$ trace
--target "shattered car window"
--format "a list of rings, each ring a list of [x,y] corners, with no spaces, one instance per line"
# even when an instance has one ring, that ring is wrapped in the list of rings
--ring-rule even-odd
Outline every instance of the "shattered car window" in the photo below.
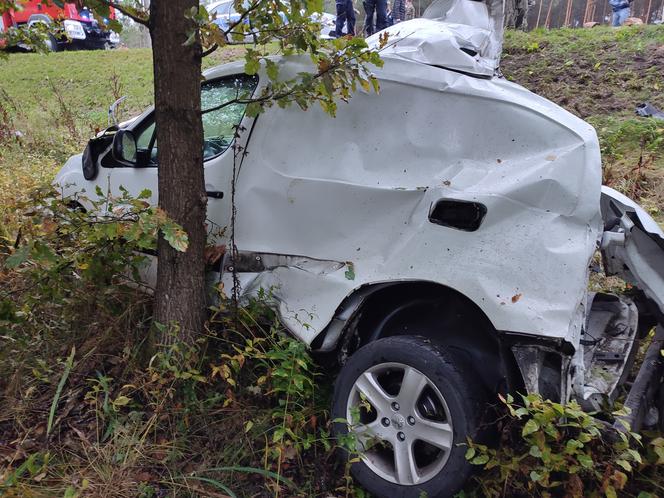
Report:
[[[201,95],[202,118],[204,131],[204,158],[207,159],[215,156],[225,151],[231,144],[235,133],[235,129],[244,115],[246,104],[241,102],[250,97],[258,82],[256,77],[243,75],[214,81],[204,84]]]
[[[202,119],[204,135],[204,160],[210,159],[224,152],[232,143],[236,127],[241,121],[244,115],[246,104],[241,101],[250,97],[257,85],[259,79],[254,76],[239,75],[204,83],[201,90],[201,97]],[[149,163],[155,166],[157,162],[157,144],[154,121],[150,121],[137,134],[137,146],[139,150],[149,151]]]

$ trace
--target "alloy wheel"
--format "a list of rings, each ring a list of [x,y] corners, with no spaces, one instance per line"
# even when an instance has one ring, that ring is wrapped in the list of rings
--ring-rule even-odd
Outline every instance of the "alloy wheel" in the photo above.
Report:
[[[453,445],[453,426],[447,403],[439,390],[427,376],[413,367],[400,363],[389,362],[376,365],[363,372],[356,380],[349,394],[346,411],[349,430],[355,434],[358,444],[361,458],[372,471],[387,481],[402,485],[412,485],[421,484],[435,477],[445,465]]]

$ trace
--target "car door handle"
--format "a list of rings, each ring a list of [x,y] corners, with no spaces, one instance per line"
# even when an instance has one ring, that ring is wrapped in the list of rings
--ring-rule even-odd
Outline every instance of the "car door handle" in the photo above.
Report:
[[[222,199],[224,195],[225,194],[221,191],[212,191],[208,190],[206,191],[207,197],[217,199]]]

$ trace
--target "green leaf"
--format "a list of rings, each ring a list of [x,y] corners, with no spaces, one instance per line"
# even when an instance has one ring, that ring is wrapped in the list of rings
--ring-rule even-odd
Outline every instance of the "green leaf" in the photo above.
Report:
[[[119,396],[113,401],[113,405],[117,407],[126,406],[131,400],[132,399],[126,396],[122,395],[120,396]]]
[[[76,489],[71,486],[68,486],[65,490],[63,497],[64,498],[77,498],[79,497],[79,493]]]
[[[352,262],[348,262],[347,264],[346,262],[347,268],[347,269],[344,275],[346,279],[350,280],[354,280],[355,278],[354,266]]]
[[[582,442],[582,443],[586,443],[592,440],[592,436],[586,433],[582,433],[578,435],[578,440]]]
[[[287,431],[283,428],[279,428],[274,432],[272,440],[274,444],[275,443],[281,442],[286,432]]]
[[[176,250],[180,252],[185,252],[188,247],[188,237],[187,233],[178,226],[174,224],[168,224],[162,227],[162,231],[164,238],[169,244],[172,247]]]
[[[489,460],[489,455],[485,454],[482,454],[477,456],[471,460],[471,463],[475,465],[485,465]]]
[[[278,70],[278,65],[273,61],[269,59],[267,60],[266,61],[266,73],[270,80],[275,81],[278,79],[279,69]]]
[[[188,46],[193,45],[196,41],[197,36],[197,32],[198,31],[194,30],[189,33],[189,34],[186,40],[183,45]]]
[[[566,450],[565,450],[568,454],[572,454],[575,453],[577,449],[581,448],[585,445],[579,441],[574,439],[571,439],[567,441],[566,446]]]
[[[540,428],[539,424],[533,419],[529,419],[526,423],[523,428],[522,432],[522,436],[527,436],[536,432],[540,429]]]
[[[5,267],[9,269],[13,269],[19,266],[28,259],[30,253],[31,247],[30,245],[24,245],[17,250],[10,256],[6,259],[5,263]]]
[[[664,464],[664,448],[663,448],[659,446],[654,446],[653,449],[658,459],[656,463],[657,465],[661,465]],[[0,314],[0,320],[1,318],[1,312]]]
[[[520,419],[521,418],[529,413],[528,409],[527,409],[523,407],[520,408],[515,410],[512,414],[518,418]]]
[[[260,104],[256,102],[250,102],[246,107],[245,112],[248,117],[254,117],[258,116],[261,112],[262,108]]]
[[[3,321],[15,322],[17,321],[14,303],[8,299],[0,301],[0,322]]]
[[[577,459],[581,466],[587,469],[589,469],[593,467],[593,461],[592,459],[589,455],[582,453],[578,455],[577,454]]]
[[[637,451],[633,449],[628,449],[627,452],[629,453],[633,460],[639,463],[642,463],[642,458],[638,451]]]
[[[290,480],[275,472],[259,468],[238,466],[228,466],[226,467],[215,467],[197,471],[200,472],[239,472],[241,473],[256,474],[271,478],[282,484],[284,484],[292,488],[297,488],[297,486]]]
[[[260,69],[260,61],[256,58],[248,58],[245,63],[245,68],[244,66],[245,73],[249,75],[253,75],[257,74]]]
[[[108,24],[107,26],[109,30],[114,31],[118,33],[122,32],[123,26],[121,22],[116,19],[110,19],[108,20]]]
[[[632,468],[631,464],[627,461],[623,459],[617,459],[615,463],[621,467],[628,472],[632,472]]]
[[[36,242],[31,252],[31,256],[34,261],[42,264],[47,268],[53,265],[57,262],[57,256],[49,246],[40,242]]]

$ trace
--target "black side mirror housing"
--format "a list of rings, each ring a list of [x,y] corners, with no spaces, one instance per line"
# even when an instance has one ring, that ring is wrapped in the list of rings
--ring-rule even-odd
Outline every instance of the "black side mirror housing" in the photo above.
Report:
[[[136,138],[131,131],[121,129],[116,132],[113,140],[112,151],[113,158],[117,161],[135,166],[138,159]]]

